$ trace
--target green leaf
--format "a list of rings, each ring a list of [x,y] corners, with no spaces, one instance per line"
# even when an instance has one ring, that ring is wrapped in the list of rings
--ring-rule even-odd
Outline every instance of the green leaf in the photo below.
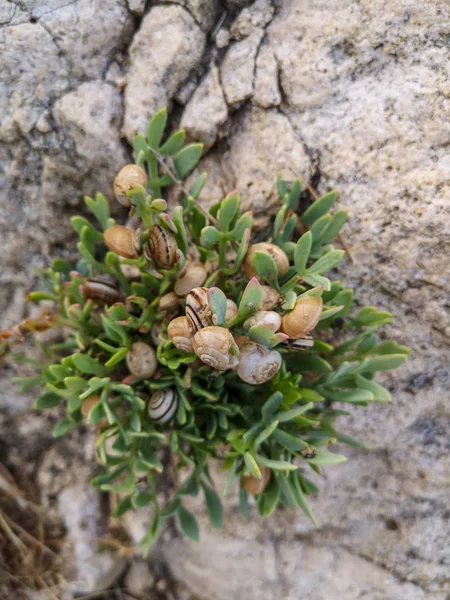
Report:
[[[76,425],[67,417],[66,417],[57,422],[53,428],[52,435],[54,438],[58,438],[71,432],[74,430]]]
[[[100,315],[104,331],[113,342],[119,343],[125,346],[128,344],[128,338],[126,333],[123,327],[116,324],[112,318],[109,318],[103,314]]]
[[[178,513],[179,518],[182,531],[185,537],[189,538],[193,541],[198,542],[199,540],[199,529],[198,524],[193,514],[187,509],[183,506],[180,506]]]
[[[148,493],[141,490],[139,490],[133,495],[132,500],[132,506],[137,509],[140,508],[147,506],[152,500],[152,496]]]
[[[225,322],[225,318],[227,307],[227,299],[225,295],[221,289],[217,287],[213,287],[208,290],[207,296],[208,295],[209,304],[213,314],[212,318],[215,325],[223,325]]]
[[[167,108],[164,107],[155,114],[151,120],[148,126],[147,131],[147,139],[149,146],[156,150],[158,150],[166,125],[167,121]]]
[[[345,251],[341,250],[332,250],[323,256],[314,263],[306,272],[307,276],[314,275],[322,275],[329,271],[337,265],[341,261],[345,254]]]
[[[305,224],[309,224],[315,221],[330,210],[335,203],[337,199],[337,192],[332,191],[319,198],[312,204],[308,208],[301,217],[302,222]]]
[[[161,146],[159,151],[161,155],[173,155],[177,153],[183,146],[184,141],[185,137],[185,130],[179,130],[170,136],[165,143]]]
[[[261,411],[262,413],[263,420],[267,421],[271,420],[273,415],[279,408],[283,399],[283,394],[280,392],[275,392],[269,397],[263,406]]]
[[[293,493],[296,504],[301,508],[317,528],[318,524],[312,512],[306,499],[300,484],[299,475],[295,474],[291,474],[289,478],[291,483],[291,489]]]
[[[105,197],[101,193],[97,193],[95,197],[95,202],[92,198],[85,196],[85,203],[87,207],[94,215],[97,219],[101,225],[103,230],[105,230],[112,224],[109,219],[110,217],[110,210],[109,203]],[[90,225],[90,229],[92,229],[92,225]]]
[[[280,489],[276,477],[272,475],[268,485],[264,491],[260,498],[260,503],[261,511],[262,516],[267,517],[271,515],[275,509],[278,503],[280,495]]]
[[[176,238],[177,240],[179,250],[186,256],[188,252],[188,242],[187,235],[183,219],[183,208],[180,206],[176,206],[174,209],[172,214],[173,222],[177,230]]]
[[[262,252],[256,252],[254,256],[252,264],[258,276],[264,281],[271,285],[275,285],[278,279],[278,270],[276,264],[274,260],[269,254]]]
[[[293,183],[291,187],[287,201],[287,205],[289,209],[293,210],[300,197],[301,191],[302,191],[302,187],[300,182],[297,178]]]
[[[350,403],[361,403],[369,402],[374,400],[373,394],[369,390],[365,389],[353,389],[345,391],[337,391],[326,389],[324,393],[328,399],[330,399],[334,401]]]
[[[55,394],[49,392],[45,393],[37,398],[34,404],[34,409],[41,410],[58,406],[61,400],[61,397]]]
[[[308,231],[300,237],[296,245],[294,256],[294,264],[298,275],[300,276],[304,275],[311,248],[312,243],[312,239],[311,232]]]
[[[297,294],[293,291],[291,290],[284,295],[284,300],[281,306],[282,309],[286,311],[291,310],[293,309],[296,303],[297,299]]]
[[[298,467],[291,463],[284,461],[280,461],[269,459],[256,453],[256,461],[261,464],[273,470],[282,471],[292,471],[297,469]]]
[[[259,434],[255,440],[254,446],[256,450],[273,432],[274,432],[278,425],[279,424],[277,420],[275,420]]]
[[[347,220],[347,210],[340,210],[335,213],[332,218],[331,221],[321,234],[316,240],[321,244],[325,244],[333,240],[338,234],[344,224]]]
[[[246,519],[248,518],[248,497],[247,493],[244,488],[241,487],[239,491],[240,511],[243,518]]]
[[[309,464],[313,464],[318,466],[325,465],[335,465],[347,461],[346,457],[342,455],[329,452],[329,451],[324,448],[317,448],[315,457],[310,459],[306,459]]]
[[[319,322],[337,315],[345,307],[341,306],[334,306],[336,307],[332,307],[324,309],[321,314],[319,320]]]
[[[72,356],[75,367],[80,371],[84,373],[96,375],[102,375],[106,372],[104,366],[95,359],[85,354],[74,354]]]
[[[257,463],[254,458],[249,452],[245,452],[244,457],[244,461],[247,468],[250,474],[258,479],[261,479],[262,475]]]
[[[124,359],[128,353],[128,348],[121,348],[105,363],[105,367],[109,368],[116,365]]]
[[[285,195],[286,195],[288,191],[288,187],[286,181],[279,176],[278,175],[276,182],[277,190],[278,196],[279,194],[280,199],[283,199]]]
[[[214,528],[219,529],[223,529],[223,509],[221,501],[217,493],[213,489],[206,485],[207,484],[202,483],[202,487],[204,492],[206,504],[211,524]]]
[[[378,355],[382,355],[403,354],[408,357],[411,353],[411,349],[408,347],[400,345],[394,341],[385,341],[387,342],[382,342],[377,345],[371,350],[371,354]]]
[[[200,159],[203,149],[203,144],[190,144],[177,153],[174,158],[174,164],[177,175],[180,179],[184,179],[196,166]]]
[[[231,238],[239,242],[240,242],[244,233],[246,229],[251,229],[252,225],[252,212],[246,212],[238,219],[234,228],[229,235]]]
[[[274,431],[272,437],[281,445],[288,450],[293,452],[297,452],[302,450],[308,446],[306,442],[280,429],[276,429],[278,430]]]
[[[338,433],[337,436],[337,440],[342,443],[344,443],[352,447],[370,450],[370,447],[363,443],[347,435]]]
[[[374,371],[386,371],[398,368],[400,366],[407,360],[408,356],[404,354],[396,354],[394,355],[383,355],[369,358],[364,361],[359,367],[359,372]]]
[[[365,378],[358,374],[355,377],[355,381],[359,389],[367,390],[372,393],[373,397],[372,401],[381,402],[391,402],[392,398],[390,394],[387,389],[380,385],[372,381]]]
[[[244,291],[241,299],[236,317],[230,323],[237,324],[246,319],[261,306],[263,295],[261,286],[255,276],[248,283]]]
[[[223,235],[216,227],[212,226],[206,226],[201,231],[201,236],[206,246],[211,246],[218,243],[222,239]]]
[[[286,411],[282,411],[275,414],[274,417],[276,419],[281,423],[294,419],[299,416],[303,414],[312,408],[314,403],[310,402],[307,404],[302,406],[296,407]]]
[[[162,520],[163,519],[167,519],[175,515],[178,511],[181,505],[181,502],[179,498],[174,498],[172,501],[168,502],[162,511],[160,515]]]
[[[274,348],[281,342],[289,338],[286,334],[279,333],[274,334],[273,329],[268,326],[263,326],[253,325],[248,331],[248,335],[252,340],[269,348]]]
[[[219,218],[219,223],[221,231],[227,232],[229,230],[230,226],[237,215],[239,211],[240,201],[239,193],[236,191],[227,196],[221,203],[220,209],[218,214]]]
[[[375,307],[363,307],[359,312],[353,320],[350,325],[353,326],[366,326],[381,325],[392,322],[392,317],[391,313],[378,311]]]
[[[329,279],[320,275],[312,274],[305,274],[303,278],[304,282],[314,287],[322,287],[326,291],[330,291],[331,284]]]

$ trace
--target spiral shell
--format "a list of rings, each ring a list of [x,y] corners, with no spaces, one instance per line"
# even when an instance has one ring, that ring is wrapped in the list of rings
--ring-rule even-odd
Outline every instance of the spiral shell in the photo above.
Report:
[[[174,235],[161,226],[153,226],[150,230],[148,242],[145,248],[146,254],[149,253],[155,264],[159,268],[167,269],[172,267],[175,263],[177,259],[176,255],[177,247],[176,239]]]
[[[285,252],[277,246],[273,244],[265,242],[260,242],[249,247],[243,264],[245,273],[249,279],[258,275],[257,274],[253,267],[253,258],[257,252],[268,254],[272,257],[277,267],[278,273],[281,276],[287,272],[289,268],[289,260]]]
[[[154,375],[158,367],[158,363],[155,351],[151,346],[143,342],[135,342],[131,347],[126,357],[127,367],[132,374],[140,378],[148,378]]]
[[[243,325],[245,331],[248,331],[251,327],[255,326],[259,326],[270,327],[275,333],[279,330],[281,326],[281,316],[277,312],[273,311],[258,311],[253,315],[246,320]]]
[[[180,274],[177,279],[174,286],[174,290],[177,295],[182,297],[189,293],[193,289],[202,286],[207,278],[207,268],[200,262],[195,261],[187,265],[187,266]]]
[[[173,343],[175,347],[184,352],[189,353],[193,352],[192,335],[189,330],[186,316],[181,316],[172,320],[169,324],[167,332],[169,337]]]
[[[186,315],[188,323],[189,331],[193,334],[205,327],[207,327],[213,324],[212,317],[212,312],[209,304],[207,288],[203,287],[199,287],[191,290],[186,297]]]
[[[114,194],[119,203],[123,206],[130,207],[131,203],[126,193],[138,185],[139,185],[145,188],[147,184],[147,174],[142,168],[134,164],[129,164],[122,168],[117,175],[114,181]]]
[[[251,341],[246,344],[240,349],[239,364],[237,368],[237,373],[242,380],[253,385],[261,384],[271,379],[277,373],[280,368],[282,360],[280,353],[275,350],[270,350],[266,347],[260,344]]]
[[[91,299],[103,305],[111,305],[122,300],[122,294],[116,287],[113,279],[105,276],[106,277],[93,277],[86,280],[82,287],[83,289],[83,295],[85,299]]]
[[[259,468],[262,476],[260,480],[252,475],[247,475],[242,478],[242,486],[249,494],[256,495],[262,492],[267,486],[270,480],[271,472],[269,468],[263,466]]]
[[[139,242],[136,233],[125,227],[120,225],[113,225],[105,230],[104,235],[104,239],[105,243],[110,250],[125,258],[134,259],[138,257],[139,253]]]
[[[180,307],[180,300],[177,295],[173,292],[169,292],[161,297],[159,303],[158,307],[162,318],[164,322],[170,321],[172,319],[178,314]]]
[[[238,308],[236,304],[233,300],[229,299],[227,299],[227,305],[226,309],[225,320],[228,321],[235,317],[238,312]]]
[[[282,318],[281,330],[292,339],[297,339],[306,335],[312,331],[319,321],[323,306],[323,302],[321,296],[304,296],[297,301],[293,309],[285,314]]]
[[[273,288],[269,286],[265,285],[261,285],[263,296],[261,304],[260,309],[265,311],[272,310],[278,303],[280,299],[281,295]]]
[[[238,364],[239,349],[233,338],[232,334],[225,328],[217,326],[209,326],[202,329],[195,334],[193,340],[193,349],[202,362],[215,369],[222,371],[233,368]]]
[[[171,387],[154,392],[150,398],[148,405],[148,413],[151,420],[161,424],[170,421],[174,416],[176,412],[178,404],[178,399],[175,391]]]

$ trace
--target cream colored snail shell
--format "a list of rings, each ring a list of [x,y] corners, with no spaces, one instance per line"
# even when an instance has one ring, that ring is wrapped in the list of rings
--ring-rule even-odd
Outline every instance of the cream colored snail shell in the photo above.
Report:
[[[162,341],[163,343],[164,339],[162,335],[163,329],[163,324],[160,322],[155,322],[152,326],[150,331],[150,335],[153,343],[157,347]]]
[[[252,264],[255,253],[259,252],[269,254],[273,259],[277,267],[278,273],[281,276],[287,272],[289,268],[289,260],[285,252],[277,246],[273,244],[265,242],[263,242],[252,245],[248,250],[243,264],[245,273],[250,280],[253,277],[258,276]]]
[[[185,316],[181,316],[172,320],[169,324],[167,331],[168,335],[175,347],[184,352],[189,353],[193,352],[192,335],[189,329],[187,319]]]
[[[131,203],[126,193],[138,185],[139,185],[145,188],[147,184],[147,174],[140,166],[133,164],[129,164],[122,168],[117,175],[114,181],[114,194],[119,203],[123,206],[130,207]]]
[[[83,286],[83,295],[85,299],[91,299],[103,305],[111,305],[122,300],[122,294],[116,287],[113,279],[105,276],[106,277],[94,277],[87,279]]]
[[[207,287],[198,287],[191,290],[186,297],[186,315],[188,323],[189,331],[193,334],[205,327],[211,326],[213,324],[212,317],[212,312],[209,303]]]
[[[225,320],[228,321],[235,317],[238,312],[238,308],[236,304],[233,300],[229,299],[227,299],[227,305],[226,309]]]
[[[165,423],[171,420],[174,416],[176,412],[178,404],[178,399],[175,391],[171,387],[154,392],[150,398],[148,405],[148,412],[150,419],[158,423]]]
[[[306,296],[298,300],[293,309],[285,314],[282,318],[281,330],[292,339],[300,338],[312,331],[319,321],[323,306],[323,302],[321,296]]]
[[[180,301],[177,295],[173,291],[165,294],[160,298],[158,307],[161,312],[170,311],[178,309]]]
[[[261,305],[259,310],[272,310],[279,302],[281,295],[273,288],[269,286],[265,285],[261,285],[262,292],[263,296]]]
[[[262,476],[260,480],[252,475],[247,475],[243,477],[242,482],[242,486],[249,494],[256,495],[262,492],[267,486],[270,480],[271,474],[270,469],[264,466],[261,466],[260,469]]]
[[[281,325],[281,316],[277,312],[273,311],[258,311],[253,315],[246,320],[243,325],[245,331],[248,331],[251,327],[255,326],[259,326],[270,327],[275,333],[280,329]]]
[[[174,235],[161,226],[156,225],[150,229],[149,238],[145,250],[148,251],[155,264],[158,268],[162,268],[166,269],[170,268],[175,264],[176,260],[177,243]]]
[[[127,367],[132,374],[140,378],[148,378],[154,375],[158,367],[158,363],[155,351],[151,346],[143,342],[134,342],[132,345],[126,357]]]
[[[105,230],[104,235],[104,239],[105,243],[110,250],[125,258],[134,259],[138,257],[139,253],[139,245],[136,233],[125,227],[120,225],[113,225]]]
[[[207,269],[201,262],[193,262],[188,265],[186,269],[181,272],[176,281],[174,286],[174,290],[177,295],[182,297],[188,294],[193,289],[203,285],[207,278]]]
[[[240,378],[247,383],[254,385],[261,384],[271,379],[277,373],[280,368],[282,360],[280,353],[275,350],[271,350],[264,346],[255,342],[250,341],[240,349],[239,363],[236,370]]]
[[[235,367],[238,363],[239,350],[234,340],[232,335],[227,329],[217,326],[209,326],[202,329],[195,334],[193,340],[193,349],[202,362],[215,369],[222,371]]]

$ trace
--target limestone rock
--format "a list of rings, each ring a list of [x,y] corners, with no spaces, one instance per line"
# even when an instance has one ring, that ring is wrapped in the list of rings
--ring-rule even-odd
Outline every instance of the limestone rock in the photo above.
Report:
[[[256,69],[254,89],[253,99],[254,103],[264,108],[274,107],[280,105],[281,101],[281,96],[278,84],[278,66],[273,51],[269,45],[263,43],[258,54],[256,61]]]
[[[256,0],[253,4],[243,9],[233,23],[230,32],[233,39],[239,40],[250,35],[256,31],[256,30],[264,28],[272,19],[274,14],[274,8],[272,5],[271,0]]]
[[[180,127],[185,129],[190,139],[203,142],[205,146],[205,150],[209,149],[214,143],[216,139],[219,127],[226,121],[228,114],[228,109],[220,83],[217,69],[213,64],[205,78],[197,89],[186,107],[181,120]]]
[[[200,26],[203,31],[207,32],[212,29],[214,25],[219,12],[220,5],[218,0],[167,0],[167,2],[177,4],[185,7],[186,9]]]
[[[202,57],[205,45],[205,35],[190,14],[182,6],[169,5],[165,6],[155,6],[144,18],[140,29],[135,36],[130,49],[130,64],[127,87],[125,93],[125,116],[124,131],[130,142],[135,133],[144,130],[151,115],[167,104],[191,71],[197,67]]]
[[[253,92],[253,85],[255,62],[256,56],[263,34],[262,29],[258,29],[248,37],[231,45],[228,50],[220,68],[221,79],[224,92],[228,103],[232,105],[243,102],[251,96]]]

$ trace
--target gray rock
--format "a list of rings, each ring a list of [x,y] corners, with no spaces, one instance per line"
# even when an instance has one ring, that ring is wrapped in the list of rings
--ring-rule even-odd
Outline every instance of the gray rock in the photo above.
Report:
[[[281,96],[278,84],[278,66],[272,48],[267,44],[263,43],[258,53],[256,61],[256,69],[254,87],[253,102],[263,108],[268,108],[280,105],[281,101]]]
[[[125,586],[128,591],[135,595],[143,594],[149,590],[154,584],[155,580],[154,576],[149,567],[148,563],[141,560],[135,560],[130,566],[125,578]]]
[[[150,117],[156,111],[167,104],[192,70],[198,66],[203,54],[205,43],[205,35],[190,14],[182,6],[170,5],[166,6],[155,6],[144,18],[130,48],[130,64],[127,87],[125,93],[125,112],[124,131],[130,142],[135,133],[144,131]]]
[[[230,32],[232,38],[238,40],[247,37],[256,31],[256,30],[264,28],[272,19],[274,14],[274,9],[271,0],[256,0],[253,4],[243,9],[233,23]]]
[[[221,79],[223,88],[227,101],[231,105],[241,103],[251,97],[253,92],[255,63],[257,52],[263,36],[263,31],[258,29],[248,37],[231,45],[230,46],[221,65],[220,70]]]
[[[165,0],[169,3],[174,3],[185,7],[186,9],[199,25],[203,31],[207,32],[213,28],[219,13],[220,5],[219,0]]]

